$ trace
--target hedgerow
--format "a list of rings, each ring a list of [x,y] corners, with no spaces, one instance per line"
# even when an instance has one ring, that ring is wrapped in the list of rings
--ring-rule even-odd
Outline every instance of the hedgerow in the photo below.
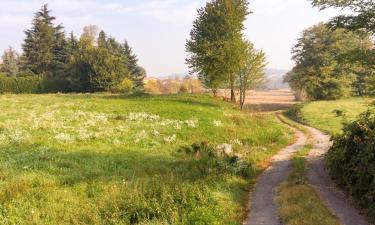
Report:
[[[356,121],[346,124],[343,129],[343,133],[333,138],[333,145],[329,151],[327,157],[327,166],[334,180],[354,197],[358,202],[361,207],[368,209],[368,214],[375,218],[375,112],[369,110],[360,115]]]

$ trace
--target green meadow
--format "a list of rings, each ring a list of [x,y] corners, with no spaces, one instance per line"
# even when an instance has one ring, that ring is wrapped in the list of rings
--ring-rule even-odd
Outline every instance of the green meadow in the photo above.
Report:
[[[120,95],[100,94],[52,94],[48,95],[0,95],[0,224],[241,224],[246,214],[247,197],[255,177],[262,169],[261,165],[268,157],[290,142],[293,136],[287,128],[276,120],[274,115],[252,115],[238,110],[232,105],[205,95],[178,95],[125,97]],[[230,146],[231,150],[222,150],[223,146]]]
[[[332,101],[316,101],[304,104],[301,110],[301,116],[304,122],[319,129],[327,132],[331,134],[336,134],[340,133],[343,126],[343,123],[352,121],[357,118],[358,115],[370,108],[373,107],[375,99],[373,98],[351,98],[347,99],[343,99]]]

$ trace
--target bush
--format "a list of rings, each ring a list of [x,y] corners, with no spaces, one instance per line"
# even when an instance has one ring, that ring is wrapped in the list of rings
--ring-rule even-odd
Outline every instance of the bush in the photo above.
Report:
[[[368,111],[360,115],[359,119],[351,123],[345,125],[343,129],[343,134],[337,136],[333,138],[334,143],[327,155],[327,166],[334,180],[354,197],[360,205],[368,210],[369,215],[375,216],[375,113],[372,111]]]
[[[115,87],[113,91],[116,93],[126,94],[130,93],[133,89],[134,85],[133,86],[133,81],[130,81],[132,80],[125,78],[127,79],[125,79],[119,84]]]
[[[68,92],[70,91],[69,86],[69,81],[64,79],[56,78],[44,78],[37,76],[13,77],[0,77],[0,93],[27,94],[45,93]]]
[[[0,93],[12,93],[16,94],[27,93],[39,93],[41,89],[42,79],[42,78],[35,76],[31,77],[0,77]]]

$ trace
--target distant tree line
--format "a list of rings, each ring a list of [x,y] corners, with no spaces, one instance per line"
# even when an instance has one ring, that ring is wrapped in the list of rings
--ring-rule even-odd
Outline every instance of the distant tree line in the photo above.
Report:
[[[194,22],[190,35],[190,39],[186,42],[186,49],[189,55],[186,61],[190,68],[192,73],[196,73],[204,85],[212,90],[215,95],[219,88],[229,88],[231,91],[231,101],[236,103],[236,92],[240,93],[240,97],[239,101],[242,108],[245,101],[246,92],[249,88],[253,88],[263,82],[264,72],[266,64],[265,59],[265,55],[262,51],[255,49],[252,43],[245,39],[243,32],[244,28],[244,22],[249,13],[248,0],[211,0],[206,3],[205,7],[198,10],[198,17]]]
[[[0,73],[4,73],[0,81],[2,86],[12,90],[12,85],[22,81],[22,77],[38,77],[39,81],[34,82],[41,89],[53,91],[93,92],[102,91],[122,92],[139,91],[143,91],[143,80],[146,76],[146,71],[138,65],[138,61],[137,57],[133,52],[127,41],[120,43],[112,37],[108,36],[104,31],[99,31],[97,26],[90,25],[84,28],[83,34],[78,38],[72,33],[67,37],[62,26],[53,24],[55,20],[46,4],[36,13],[32,23],[32,27],[25,31],[26,37],[22,46],[23,54],[19,54],[12,48],[7,49],[2,56],[2,63],[0,67]]]
[[[296,66],[285,76],[285,81],[288,82],[292,89],[301,95],[305,95],[309,99],[315,100],[324,99],[336,99],[344,97],[354,96],[375,95],[375,47],[374,40],[375,28],[374,24],[375,12],[375,3],[371,0],[313,0],[313,5],[324,9],[327,7],[334,7],[347,8],[353,10],[356,14],[339,16],[332,19],[327,23],[321,23],[305,30],[294,47],[292,53]]]

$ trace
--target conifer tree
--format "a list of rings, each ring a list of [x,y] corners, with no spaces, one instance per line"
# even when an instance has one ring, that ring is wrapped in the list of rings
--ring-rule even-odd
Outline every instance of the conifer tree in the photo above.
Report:
[[[24,69],[29,69],[34,73],[46,76],[60,75],[63,71],[67,61],[67,57],[65,35],[62,25],[55,26],[53,23],[56,18],[50,15],[50,11],[47,5],[44,5],[39,12],[36,13],[32,23],[32,28],[25,31],[26,37],[22,46],[24,55],[23,56],[24,66],[23,64]]]
[[[136,55],[134,54],[132,49],[129,45],[127,41],[126,40],[122,46],[123,52],[123,53],[127,59],[127,67],[132,79],[134,83],[134,87],[140,90],[142,90],[144,85],[143,86],[143,81],[146,76],[146,72],[143,68],[138,65],[138,59]]]

